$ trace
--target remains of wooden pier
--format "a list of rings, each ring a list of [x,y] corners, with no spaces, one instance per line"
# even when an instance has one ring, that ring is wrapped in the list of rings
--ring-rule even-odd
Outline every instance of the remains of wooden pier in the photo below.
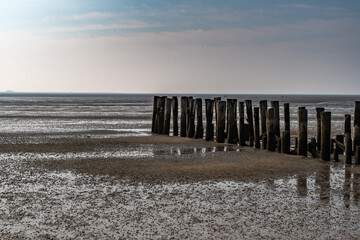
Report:
[[[284,119],[284,131],[280,132],[280,110],[279,101],[271,101],[269,109],[267,100],[259,100],[259,106],[253,107],[252,100],[239,101],[236,99],[227,99],[223,102],[219,96],[213,99],[205,99],[205,133],[203,123],[203,102],[201,98],[197,98],[182,96],[180,100],[180,137],[184,137],[200,139],[204,139],[204,134],[206,142],[215,140],[219,143],[238,144],[241,146],[247,146],[270,151],[277,151],[284,154],[295,154],[307,157],[310,152],[313,157],[320,158],[326,161],[330,161],[332,153],[334,161],[339,161],[339,155],[345,154],[345,163],[350,164],[360,164],[360,101],[355,101],[354,114],[354,122],[351,126],[351,115],[347,113],[344,117],[345,130],[343,135],[338,135],[333,139],[331,139],[331,112],[327,111],[323,108],[316,108],[316,138],[308,139],[308,110],[304,107],[298,107],[298,121],[297,134],[295,140],[295,147],[291,151],[290,122],[290,107],[289,103],[284,103],[283,107]],[[173,136],[179,136],[178,121],[178,97],[154,96],[154,100],[152,122],[152,133],[169,135],[172,121]],[[215,118],[215,124],[212,122]]]

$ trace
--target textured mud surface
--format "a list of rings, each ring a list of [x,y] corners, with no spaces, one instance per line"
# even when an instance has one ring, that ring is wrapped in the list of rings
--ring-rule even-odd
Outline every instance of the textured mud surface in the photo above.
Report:
[[[26,238],[35,239],[57,238],[62,239],[111,239],[115,238],[138,239],[188,238],[197,239],[270,239],[360,239],[360,170],[358,166],[346,166],[342,163],[327,163],[311,159],[266,152],[193,140],[162,137],[139,138],[109,139],[88,139],[62,142],[58,140],[41,144],[1,144],[0,149],[0,234],[2,239]]]

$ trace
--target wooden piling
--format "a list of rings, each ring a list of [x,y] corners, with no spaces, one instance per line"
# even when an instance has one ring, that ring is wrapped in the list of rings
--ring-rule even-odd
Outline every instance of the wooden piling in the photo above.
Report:
[[[175,96],[173,96],[172,101],[172,107],[173,123],[173,136],[178,136],[178,98]]]
[[[345,160],[346,164],[352,164],[352,144],[351,135],[349,133],[345,133],[344,138],[345,136]]]
[[[267,132],[266,125],[267,107],[267,100],[261,100],[260,102],[259,100],[260,113],[261,129],[261,133],[262,145],[263,145],[262,149],[266,149],[266,140]]]
[[[355,101],[354,114],[354,126],[358,125],[359,127],[360,125],[360,101]]]
[[[326,161],[330,161],[330,147],[331,127],[331,112],[325,112],[325,111],[321,113],[321,152],[321,159],[325,160]]]
[[[187,133],[187,121],[188,103],[188,98],[184,96],[182,96],[181,99],[181,123],[180,136],[182,137],[186,137]]]
[[[154,96],[153,108],[152,123],[152,133],[155,133],[155,125],[156,121],[157,109],[157,99],[160,97],[158,96]]]
[[[308,150],[312,155],[313,158],[318,158],[318,154],[317,147],[316,138],[311,138],[311,140],[308,144]]]
[[[260,148],[260,131],[259,127],[260,129],[259,120],[259,107],[254,107],[254,123],[255,121],[254,127],[254,131],[255,139],[254,137],[255,143],[255,148],[261,149]]]
[[[360,125],[356,125],[354,126],[353,137],[353,150],[355,154],[355,151],[358,145],[359,147],[360,145]]]
[[[360,146],[358,146],[356,147],[355,160],[355,164],[360,165]]]
[[[275,120],[275,135],[280,138],[280,116],[279,105],[279,101],[270,101],[271,107],[274,108]]]
[[[210,141],[214,140],[214,124],[212,123],[213,119],[214,104],[214,100],[209,99],[205,99],[206,111],[206,130],[205,137],[206,141]]]
[[[224,143],[225,141],[225,122],[226,106],[226,102],[224,101],[218,101],[217,113],[217,117],[216,136],[216,141],[219,143]]]
[[[164,124],[164,117],[165,99],[166,97],[162,96],[164,97],[159,97],[157,100],[157,111],[156,109],[157,115],[156,113],[155,133],[162,134],[163,134]]]
[[[240,146],[244,146],[246,145],[245,140],[245,125],[244,121],[245,117],[244,108],[244,102],[240,102],[238,103],[239,113],[239,142]]]
[[[215,125],[218,125],[217,119],[218,120],[217,116],[218,110],[218,102],[221,101],[221,97],[215,97],[214,99],[215,115]],[[215,136],[217,136],[217,132],[216,131],[217,131],[217,127],[216,127],[215,132]]]
[[[282,147],[281,151],[282,153],[289,154],[290,152],[290,131],[282,131],[281,136],[281,143],[282,141],[281,149]]]
[[[170,131],[170,125],[171,113],[172,99],[170,98],[166,98],[165,100],[165,104],[164,121],[164,125],[163,134],[168,135],[169,135]]]
[[[252,147],[253,147],[254,143],[254,128],[253,123],[252,106],[252,100],[245,100],[247,115],[247,121],[249,125],[249,146]]]
[[[285,131],[289,131],[290,133],[290,110],[289,103],[284,103],[284,119]]]
[[[349,133],[351,137],[351,115],[349,114],[345,114],[345,119],[344,134],[347,133]]]
[[[321,113],[325,111],[325,109],[321,107],[317,107],[316,110],[316,132],[317,148],[319,152],[321,149]]]
[[[227,132],[226,130],[227,136],[227,143],[231,144],[235,144],[238,142],[238,138],[237,119],[237,100],[235,99],[227,99]]]
[[[195,138],[198,139],[202,139],[203,137],[203,131],[204,133],[203,127],[202,110],[202,100],[201,98],[197,98],[196,101],[196,116],[197,122],[196,127]]]
[[[298,112],[298,132],[297,130],[298,144],[297,153],[298,155],[307,156],[307,126],[308,122],[307,109],[299,109]]]
[[[194,100],[191,96],[189,99],[188,112],[188,128],[187,137],[190,138],[194,138],[195,134],[195,98]]]
[[[343,144],[344,144],[344,135],[336,135],[335,142],[335,150],[337,147],[338,151],[338,154],[343,154],[344,152],[338,145],[336,142],[338,141],[339,142]]]
[[[275,151],[276,146],[275,133],[275,112],[274,108],[269,108],[267,112],[267,147],[268,151]]]

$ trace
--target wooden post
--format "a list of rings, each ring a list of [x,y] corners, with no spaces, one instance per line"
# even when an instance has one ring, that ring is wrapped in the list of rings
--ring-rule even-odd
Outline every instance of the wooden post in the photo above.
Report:
[[[212,123],[213,119],[213,118],[214,100],[209,99],[205,99],[206,109],[206,133],[205,137],[206,141],[210,141],[214,140],[214,124]]]
[[[352,164],[352,144],[351,135],[349,133],[345,133],[344,138],[345,136],[345,160],[346,164]]]
[[[191,96],[188,108],[188,128],[187,137],[190,138],[194,138],[195,132],[195,98],[194,100]]]
[[[272,108],[274,108],[275,120],[275,135],[280,138],[280,118],[279,105],[279,101],[271,101],[270,103]]]
[[[289,103],[284,103],[284,119],[285,131],[289,131],[290,133],[290,110]]]
[[[250,100],[245,100],[247,115],[247,121],[249,125],[249,146],[252,147],[253,147],[254,143],[254,128],[253,123],[252,106],[252,101]]]
[[[168,135],[169,135],[170,131],[170,125],[171,113],[172,99],[170,98],[166,98],[165,101],[165,106],[164,121],[164,125],[163,134]]]
[[[335,139],[330,139],[330,153],[333,154],[334,150]]]
[[[345,114],[345,121],[344,134],[347,133],[349,133],[351,137],[351,115],[349,114]]]
[[[218,120],[217,116],[218,110],[218,102],[221,101],[221,97],[216,97],[214,98],[215,114],[215,125],[218,125],[217,119]],[[216,126],[215,132],[215,136],[217,136],[217,132],[216,132],[218,128]]]
[[[289,154],[290,152],[290,131],[283,131],[281,134],[281,141],[282,143],[281,148],[282,148],[281,152],[284,153]]]
[[[218,123],[216,127],[216,141],[219,143],[224,143],[225,141],[225,120],[226,106],[226,102],[224,101],[220,101],[218,102],[217,113],[217,123]]]
[[[308,118],[307,113],[307,109],[299,109],[298,112],[298,132],[297,130],[298,144],[297,153],[298,155],[307,156],[307,124]]]
[[[162,134],[163,134],[164,124],[164,118],[165,98],[167,97],[159,97],[157,100],[157,108],[156,113],[157,111],[156,120],[155,133]]]
[[[244,146],[246,145],[245,140],[245,125],[244,121],[245,117],[244,110],[244,102],[240,102],[238,103],[239,113],[239,142],[240,146]]]
[[[336,136],[335,140],[343,144],[344,144],[344,135],[336,135]],[[343,154],[344,152],[339,146],[338,148],[338,144],[335,143],[335,147],[337,147],[334,149],[338,149],[337,152],[338,150],[338,154]]]
[[[321,159],[328,161],[330,161],[330,147],[331,127],[331,112],[325,112],[325,111],[321,113],[321,148]]]
[[[355,101],[354,114],[354,126],[356,126],[356,125],[360,126],[360,101]]]
[[[276,146],[275,133],[275,112],[274,108],[270,108],[268,109],[267,118],[267,147],[268,151],[275,151]]]
[[[155,126],[157,111],[157,98],[158,100],[159,96],[154,96],[153,108],[152,123],[152,133],[155,133]]]
[[[186,137],[187,133],[187,122],[188,102],[188,98],[184,96],[182,97],[181,98],[181,123],[180,136],[182,137]]]
[[[197,98],[196,101],[196,112],[197,122],[195,136],[196,139],[202,139],[203,137],[203,127],[202,110],[202,100],[201,98]]]
[[[338,149],[337,144],[334,150],[334,161],[339,162],[339,147]]]
[[[238,138],[237,119],[237,109],[236,111],[237,104],[237,100],[235,99],[227,99],[227,143],[231,144],[235,144],[238,142]]]
[[[357,146],[356,149],[355,160],[355,164],[359,165],[360,163],[360,146]]]
[[[353,139],[353,148],[354,154],[358,145],[359,147],[360,145],[360,125],[356,125],[354,126]]]
[[[317,147],[318,151],[321,151],[321,113],[325,111],[325,109],[321,107],[317,107],[319,108],[316,108],[316,133]]]
[[[178,98],[175,96],[174,95],[172,99],[173,119],[173,136],[178,136]]]
[[[254,119],[255,125],[253,126],[255,126],[254,130],[255,138],[255,148],[261,149],[260,148],[260,131],[259,127],[260,129],[259,120],[259,107],[254,107]]]
[[[261,127],[261,133],[262,145],[262,149],[266,149],[266,143],[267,137],[266,139],[267,133],[266,124],[267,106],[267,100],[262,100],[260,101],[259,102],[260,111]]]

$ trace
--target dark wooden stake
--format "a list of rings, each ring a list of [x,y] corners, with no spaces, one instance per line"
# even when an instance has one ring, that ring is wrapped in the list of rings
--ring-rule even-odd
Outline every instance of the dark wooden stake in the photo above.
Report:
[[[266,125],[267,107],[267,100],[262,100],[260,101],[259,102],[260,111],[261,129],[261,133],[262,145],[262,149],[266,149],[266,143],[267,137],[266,139],[267,133]]]
[[[237,100],[235,99],[227,99],[227,143],[231,144],[235,144],[238,142],[238,138],[237,119]]]
[[[182,137],[186,137],[187,133],[187,122],[188,102],[188,98],[184,96],[182,97],[181,98],[181,123],[180,136]]]
[[[254,143],[254,128],[253,123],[252,106],[252,101],[250,100],[245,100],[247,115],[247,121],[249,125],[249,146],[252,147],[253,147]]]
[[[356,125],[354,126],[353,135],[353,150],[355,154],[356,147],[359,146],[360,146],[360,125]]]
[[[218,123],[216,127],[216,141],[219,143],[224,143],[225,141],[225,122],[226,106],[226,102],[224,101],[220,101],[218,102],[217,113],[217,123]]]
[[[298,155],[307,156],[307,122],[308,120],[307,109],[299,109],[298,112],[298,132],[297,130],[298,144],[297,153]]]
[[[215,114],[215,125],[218,125],[217,119],[218,120],[217,116],[218,110],[218,102],[221,101],[221,97],[216,97],[214,98]],[[217,127],[216,127],[215,132],[215,136],[217,136],[217,132],[216,131],[217,131]]]
[[[244,102],[240,102],[238,103],[239,113],[239,142],[240,146],[244,146],[246,145],[245,140],[245,126],[244,120],[245,122],[244,106]]]
[[[268,151],[275,151],[276,146],[275,133],[275,112],[274,108],[270,108],[268,109],[267,118],[267,147]]]
[[[170,125],[171,113],[172,99],[170,98],[166,98],[165,101],[165,106],[164,121],[164,125],[163,134],[168,135],[169,135],[170,131]]]
[[[254,127],[255,143],[255,148],[261,149],[260,148],[260,131],[259,127],[260,129],[259,118],[259,107],[254,107],[254,123],[255,121]]]
[[[155,133],[162,134],[163,134],[164,126],[164,117],[165,99],[166,97],[162,96],[164,97],[159,97],[157,100],[157,108],[156,112],[157,112],[156,116]]]
[[[345,160],[346,164],[352,164],[352,142],[351,137],[349,133],[345,133],[344,138],[345,136]]]
[[[284,119],[285,131],[289,131],[290,133],[290,110],[289,103],[284,103]]]
[[[321,152],[321,159],[325,160],[326,161],[330,161],[330,147],[331,127],[331,112],[322,112],[321,115]]]
[[[351,115],[349,114],[345,114],[345,121],[344,134],[347,133],[349,133],[351,137]]]
[[[290,131],[283,131],[281,134],[282,149],[281,151],[282,153],[289,154],[290,152]]]
[[[190,138],[194,138],[195,134],[195,100],[191,97],[189,98],[188,115],[188,128],[187,137]]]
[[[279,101],[271,101],[270,103],[272,108],[274,108],[275,120],[275,135],[280,138],[280,118],[279,105]]]
[[[155,133],[155,127],[157,111],[157,98],[158,100],[159,96],[154,96],[153,108],[152,123],[152,133]]]
[[[196,139],[202,139],[204,134],[202,133],[204,132],[203,127],[202,110],[202,100],[201,98],[197,98],[196,101],[196,114],[197,122],[195,136]]]
[[[178,134],[178,98],[175,96],[174,95],[172,99],[173,121],[173,136],[178,136],[179,132]]]
[[[360,101],[355,101],[354,114],[354,126],[358,125],[359,127],[360,125]]]
[[[355,160],[355,164],[358,164],[359,166],[360,162],[360,146],[357,146],[356,149]]]
[[[316,132],[317,148],[319,152],[321,149],[321,113],[325,111],[325,109],[321,107],[317,107],[319,108],[316,108]]]
[[[205,137],[206,141],[210,141],[214,140],[214,124],[212,123],[213,119],[214,104],[214,100],[209,99],[205,99],[206,109],[206,133]]]

